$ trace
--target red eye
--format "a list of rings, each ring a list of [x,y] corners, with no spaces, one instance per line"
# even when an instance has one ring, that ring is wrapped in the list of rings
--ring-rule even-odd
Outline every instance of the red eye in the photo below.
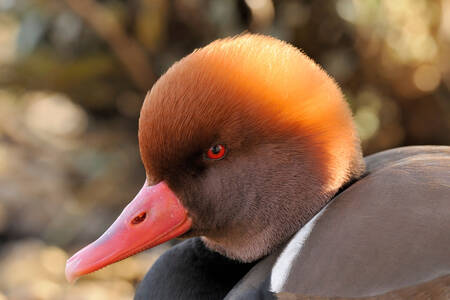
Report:
[[[225,146],[221,145],[222,144],[218,144],[216,145],[215,145],[210,148],[209,149],[206,154],[207,158],[216,160],[221,159],[225,156],[226,151]]]

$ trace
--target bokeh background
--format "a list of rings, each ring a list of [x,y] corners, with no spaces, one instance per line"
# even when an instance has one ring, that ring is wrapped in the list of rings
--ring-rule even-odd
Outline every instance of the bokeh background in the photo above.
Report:
[[[144,171],[140,162],[137,141],[137,119],[144,96],[158,77],[174,62],[194,50],[216,39],[248,31],[269,34],[294,44],[322,65],[340,84],[352,108],[366,154],[398,146],[417,144],[450,144],[450,0],[368,0],[362,1],[224,0],[53,0],[0,0],[0,299],[131,299],[135,286],[155,260],[170,244],[163,245],[104,269],[70,286],[64,279],[65,260],[79,248],[99,236],[115,218],[144,182]]]

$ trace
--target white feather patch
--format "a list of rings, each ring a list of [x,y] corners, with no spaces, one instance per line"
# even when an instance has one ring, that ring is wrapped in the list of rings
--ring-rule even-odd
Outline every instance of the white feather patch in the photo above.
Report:
[[[309,221],[298,231],[285,247],[283,251],[272,268],[271,277],[270,291],[275,292],[280,292],[286,281],[296,257],[300,254],[305,243],[309,237],[318,219],[322,216],[329,204],[328,204],[323,208]]]

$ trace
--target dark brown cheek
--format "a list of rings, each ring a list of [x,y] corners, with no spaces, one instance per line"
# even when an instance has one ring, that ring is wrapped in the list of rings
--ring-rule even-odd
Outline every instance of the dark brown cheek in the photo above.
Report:
[[[171,190],[176,194],[187,211],[192,220],[192,227],[186,236],[197,236],[202,234],[204,226],[204,222],[202,217],[205,213],[202,207],[203,200],[201,191],[202,189],[201,184],[200,173],[190,168],[191,169],[185,169],[174,172],[169,176],[166,177],[166,181]]]
[[[202,154],[198,154],[198,158],[191,160],[189,164],[187,164],[186,169],[187,170],[190,177],[194,180],[195,180],[203,176],[206,171],[208,167],[206,163],[203,158]]]
[[[182,193],[189,190],[198,184],[199,179],[200,180],[207,168],[207,166],[201,162],[197,160],[191,160],[173,168],[170,172],[165,172],[164,179],[173,190]]]

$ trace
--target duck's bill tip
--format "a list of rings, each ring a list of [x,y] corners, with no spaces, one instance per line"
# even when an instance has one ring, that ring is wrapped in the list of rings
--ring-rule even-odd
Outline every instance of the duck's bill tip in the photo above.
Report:
[[[69,259],[66,264],[65,272],[65,276],[67,281],[72,284],[76,282],[77,280],[81,275],[78,275],[76,272],[76,264],[75,264],[69,260],[71,259]]]
[[[137,253],[160,244],[181,235],[186,232],[191,228],[192,222],[185,209],[177,197],[163,181],[153,186],[144,186],[139,192],[133,201],[129,203],[117,219],[100,238],[79,251],[68,260],[66,264],[65,274],[68,281],[72,283],[76,281],[79,277],[98,270],[108,265],[126,258]]]

